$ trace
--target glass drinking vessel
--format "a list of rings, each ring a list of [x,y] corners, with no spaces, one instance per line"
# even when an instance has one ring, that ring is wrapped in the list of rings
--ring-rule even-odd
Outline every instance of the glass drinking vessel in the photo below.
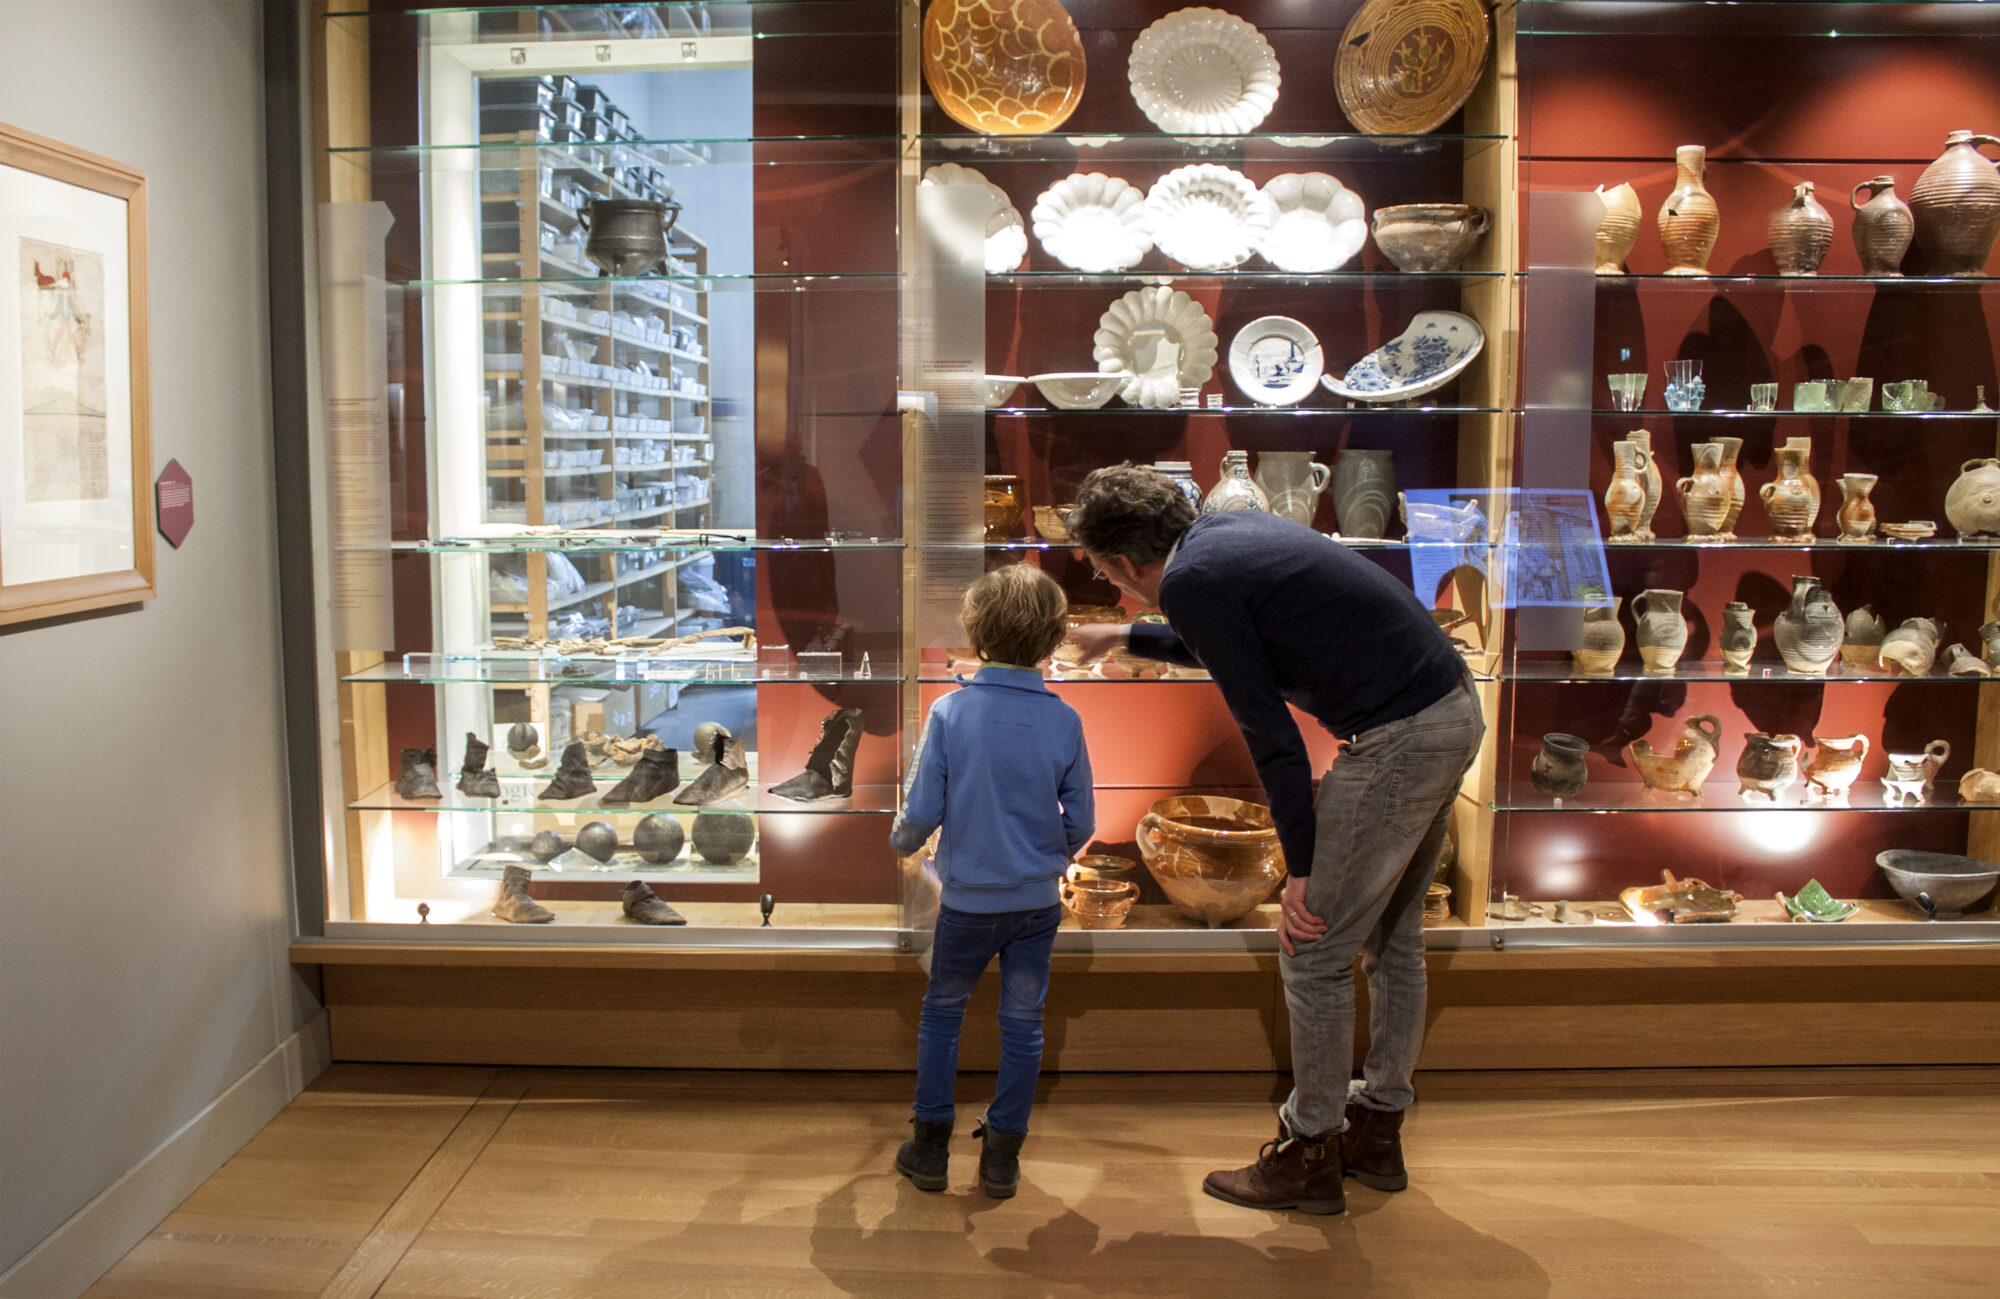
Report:
[[[1926,411],[1930,408],[1927,380],[1884,383],[1882,390],[1882,405],[1884,410],[1893,412]]]
[[[1701,377],[1702,363],[1697,360],[1679,360],[1665,364],[1667,382],[1664,393],[1665,403],[1668,409],[1676,411],[1692,411],[1700,408],[1705,392],[1705,386]]]
[[[1779,385],[1775,383],[1751,384],[1749,409],[1760,411],[1774,411]]]
[[[1846,380],[1840,386],[1838,397],[1838,409],[1843,412],[1866,412],[1869,408],[1873,390],[1873,378],[1858,377]]]
[[[1613,395],[1615,409],[1622,411],[1640,410],[1649,377],[1643,373],[1608,374],[1607,382]]]
[[[1794,410],[1804,412],[1830,412],[1835,409],[1840,386],[1838,380],[1812,380],[1796,384],[1794,394]]]

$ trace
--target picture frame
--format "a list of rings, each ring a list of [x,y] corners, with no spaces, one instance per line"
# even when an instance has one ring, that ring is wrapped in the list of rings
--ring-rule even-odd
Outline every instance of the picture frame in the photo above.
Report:
[[[147,269],[147,177],[142,171],[0,122],[0,626],[137,603],[156,595],[151,484]]]

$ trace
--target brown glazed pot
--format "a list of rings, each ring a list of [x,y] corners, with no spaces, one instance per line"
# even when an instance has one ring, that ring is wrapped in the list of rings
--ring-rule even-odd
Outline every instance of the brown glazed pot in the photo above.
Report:
[[[1900,277],[1902,262],[1914,237],[1915,223],[1910,208],[1895,193],[1893,176],[1881,175],[1858,184],[1850,194],[1850,203],[1854,216],[1851,234],[1860,260],[1862,275]],[[1856,201],[1864,189],[1870,195],[1866,202]]]
[[[1814,275],[1830,249],[1835,226],[1830,215],[1813,197],[1814,185],[1812,181],[1803,181],[1794,186],[1792,201],[1772,215],[1767,227],[1767,239],[1781,276]]]
[[[2000,146],[2000,137],[1956,129],[1948,134],[1946,149],[1920,176],[1911,193],[1910,205],[1914,219],[1916,244],[1925,253],[1931,272],[1951,276],[1980,275],[2000,231],[2000,170],[1978,150],[1989,145]]]
[[[1287,871],[1269,808],[1240,800],[1213,796],[1185,796],[1158,801],[1140,820],[1135,837],[1146,865],[1178,911],[1211,927],[1239,919],[1264,902],[1282,882]]]
[[[1371,215],[1371,227],[1375,243],[1394,265],[1406,272],[1445,272],[1458,270],[1489,228],[1490,214],[1486,208],[1464,204],[1406,204],[1379,208]]]

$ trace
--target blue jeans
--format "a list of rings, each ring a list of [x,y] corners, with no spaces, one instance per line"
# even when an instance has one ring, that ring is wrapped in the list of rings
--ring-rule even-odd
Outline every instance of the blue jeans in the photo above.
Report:
[[[954,1122],[954,1096],[959,1038],[967,1003],[990,959],[998,954],[1002,984],[999,1017],[1001,1057],[994,1101],[987,1112],[987,1123],[997,1130],[1025,1133],[1040,1068],[1043,1042],[1042,1013],[1049,980],[1052,944],[1062,915],[1060,906],[1024,911],[972,913],[941,905],[935,931],[930,979],[920,1018],[917,1095],[913,1109],[919,1122]]]

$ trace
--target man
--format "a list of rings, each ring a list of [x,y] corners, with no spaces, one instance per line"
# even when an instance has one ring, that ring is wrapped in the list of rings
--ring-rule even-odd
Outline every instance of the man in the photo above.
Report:
[[[1092,626],[1073,633],[1092,656],[1124,644],[1136,654],[1209,670],[1246,739],[1268,799],[1289,870],[1278,931],[1292,1035],[1295,1087],[1281,1111],[1279,1134],[1249,1167],[1208,1174],[1207,1193],[1249,1207],[1336,1214],[1344,1209],[1343,1170],[1382,1191],[1407,1187],[1399,1133],[1422,1037],[1426,993],[1421,907],[1443,845],[1450,809],[1486,729],[1470,677],[1458,653],[1408,588],[1340,543],[1270,513],[1242,512],[1200,516],[1174,483],[1150,470],[1126,464],[1094,471],[1082,483],[1067,528],[1102,576],[1143,605],[1164,611],[1168,624]],[[1354,1001],[1352,962],[1364,952],[1371,989],[1371,1040],[1361,1089],[1350,1099]],[[1322,780],[1315,811],[1308,754],[1288,701],[1340,738],[1340,757]]]

